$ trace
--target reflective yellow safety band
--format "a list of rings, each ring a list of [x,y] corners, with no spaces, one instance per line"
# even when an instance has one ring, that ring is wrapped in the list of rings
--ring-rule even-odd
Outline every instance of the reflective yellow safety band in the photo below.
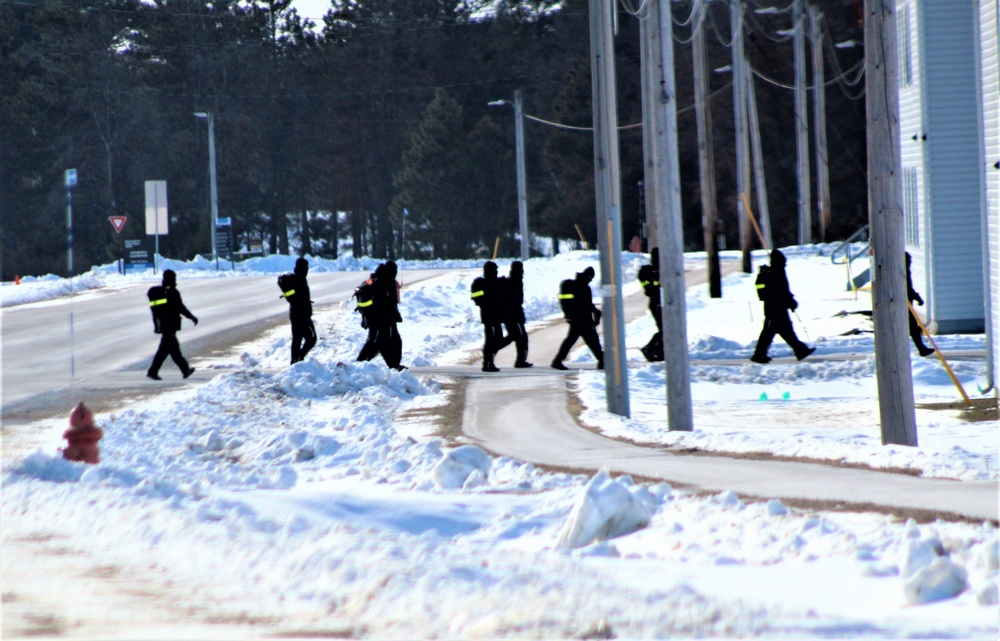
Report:
[[[559,294],[558,297],[561,300],[573,299],[575,295],[571,294]]]
[[[767,286],[764,284],[755,284],[755,288],[758,290],[764,289]]]
[[[167,303],[167,299],[165,297],[164,299],[160,299],[154,300],[150,302],[150,307],[152,307],[165,304]]]
[[[373,304],[374,300],[371,300],[367,301],[359,301],[357,305],[360,308],[362,308],[370,306]]]
[[[641,287],[645,288],[646,286],[650,284],[650,281],[639,281],[641,286]],[[655,286],[659,286],[661,282],[657,281],[652,281],[652,285]]]
[[[283,294],[286,298],[291,296],[295,294],[295,290],[293,289],[288,291]]]
[[[473,291],[471,295],[471,298],[475,298],[483,296],[485,293],[485,291],[481,290],[477,291]]]
[[[660,284],[660,282],[658,281],[653,281],[653,285],[655,286],[659,286]]]

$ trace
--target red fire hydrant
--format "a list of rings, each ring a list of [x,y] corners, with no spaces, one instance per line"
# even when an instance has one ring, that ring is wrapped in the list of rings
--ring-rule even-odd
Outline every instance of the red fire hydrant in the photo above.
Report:
[[[69,417],[70,428],[64,432],[63,438],[68,440],[68,446],[62,450],[64,458],[71,461],[80,461],[91,464],[96,464],[100,462],[99,441],[103,436],[103,431],[95,425],[95,419],[92,411],[81,402],[72,411]]]

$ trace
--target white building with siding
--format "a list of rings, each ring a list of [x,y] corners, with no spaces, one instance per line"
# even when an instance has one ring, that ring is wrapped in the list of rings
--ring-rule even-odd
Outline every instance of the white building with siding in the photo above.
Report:
[[[938,333],[982,332],[985,328],[983,219],[984,185],[982,131],[982,98],[979,68],[973,61],[979,58],[980,3],[996,0],[899,0],[896,4],[898,22],[900,131],[906,247],[913,258],[912,274],[915,288],[927,303],[920,310]]]
[[[990,380],[996,390],[997,366],[1000,362],[1000,278],[1000,0],[978,0],[978,27],[980,44],[978,62],[980,72],[982,140],[983,205],[984,264],[986,287],[986,327],[991,359],[989,372]]]

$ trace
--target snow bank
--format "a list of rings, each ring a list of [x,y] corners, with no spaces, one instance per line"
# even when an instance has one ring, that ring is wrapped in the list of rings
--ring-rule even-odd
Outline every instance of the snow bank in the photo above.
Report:
[[[580,548],[597,541],[603,541],[631,533],[648,525],[652,516],[648,493],[640,494],[634,486],[610,478],[606,470],[601,469],[587,484],[567,518],[555,543],[558,548]]]

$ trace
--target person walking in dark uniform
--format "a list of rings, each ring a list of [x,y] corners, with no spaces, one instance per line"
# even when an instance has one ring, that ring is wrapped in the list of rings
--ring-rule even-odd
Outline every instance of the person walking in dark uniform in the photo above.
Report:
[[[482,351],[483,357],[482,372],[496,372],[500,371],[494,363],[495,354],[504,346],[512,341],[504,341],[503,329],[502,324],[505,317],[505,311],[501,281],[498,277],[498,266],[492,261],[487,261],[483,266],[483,275],[474,279],[471,288],[471,297],[473,301],[480,309],[480,316],[484,331],[484,341]]]
[[[647,360],[651,362],[664,361],[664,347],[662,337],[662,308],[660,290],[658,248],[654,248],[651,253],[651,263],[641,267],[638,274],[638,279],[645,294],[649,300],[648,308],[656,324],[656,331],[647,344],[640,350]]]
[[[923,335],[919,324],[915,316],[915,312],[908,309],[909,331],[910,336],[920,356],[926,357],[934,353],[934,349],[927,346],[923,341]],[[922,307],[924,303],[922,298],[913,288],[911,272],[911,267],[912,257],[907,251],[905,254],[905,263],[907,283],[907,298],[911,305],[915,302]]]
[[[551,364],[552,369],[567,370],[563,362],[578,339],[582,337],[598,362],[597,369],[604,369],[603,352],[595,327],[600,323],[601,311],[592,303],[592,294],[589,283],[593,280],[596,271],[591,267],[587,267],[572,280],[566,280],[561,283],[559,297],[564,315],[569,325],[568,333]]]
[[[181,330],[181,315],[187,317],[197,326],[198,320],[186,307],[176,286],[176,273],[172,270],[164,270],[162,277],[162,298],[151,297],[150,305],[156,310],[154,314],[155,332],[161,335],[160,343],[146,376],[154,380],[162,380],[158,372],[169,355],[182,373],[183,378],[188,378],[195,370],[185,359],[181,352],[176,333]]]
[[[502,340],[501,348],[513,342],[516,350],[515,368],[528,368],[534,365],[527,361],[528,347],[528,336],[525,326],[526,319],[523,309],[523,262],[514,260],[511,264],[508,278],[501,279],[502,287],[502,298],[504,321],[504,326],[507,331],[507,336]]]
[[[400,287],[396,281],[398,269],[394,262],[389,261],[378,266],[370,280],[373,290],[369,311],[363,313],[369,336],[355,360],[363,362],[372,360],[376,355],[381,355],[388,367],[401,371],[407,368],[401,364],[402,344],[397,325],[402,319],[398,308]]]
[[[296,261],[293,273],[294,277],[292,289],[284,293],[289,305],[289,315],[291,326],[292,339],[291,346],[291,365],[302,361],[317,342],[317,334],[312,317],[312,306],[311,295],[307,279],[309,264],[305,258],[300,257]]]
[[[764,324],[753,355],[749,360],[759,363],[767,363],[771,361],[767,354],[775,335],[779,336],[792,348],[797,359],[802,360],[814,352],[815,348],[802,343],[796,335],[787,311],[797,309],[798,304],[790,291],[785,270],[786,258],[780,250],[775,249],[771,252],[769,269],[761,268],[765,278],[758,277],[757,285],[759,297],[764,303]]]

